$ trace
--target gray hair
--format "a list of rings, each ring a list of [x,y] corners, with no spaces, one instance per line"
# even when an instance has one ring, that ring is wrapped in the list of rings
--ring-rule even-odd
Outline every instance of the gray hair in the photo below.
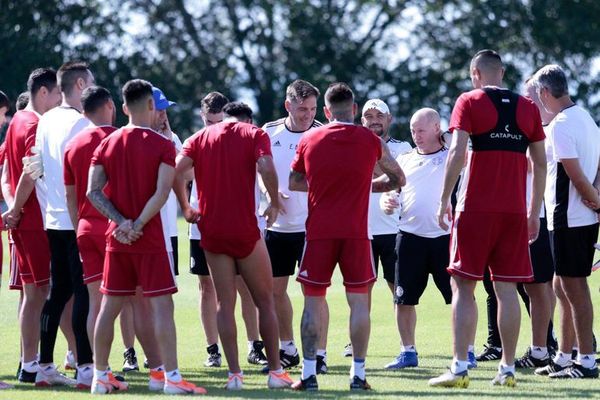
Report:
[[[564,70],[559,65],[553,64],[542,67],[534,76],[534,81],[538,89],[545,88],[549,90],[551,95],[555,98],[559,98],[568,94],[568,86],[566,76]]]

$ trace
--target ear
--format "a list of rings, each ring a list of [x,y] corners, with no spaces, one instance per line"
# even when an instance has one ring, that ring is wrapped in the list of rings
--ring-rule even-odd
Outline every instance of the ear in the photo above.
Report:
[[[148,111],[154,111],[155,109],[154,99],[151,96],[148,100],[147,104],[148,108]]]
[[[388,114],[386,120],[387,118],[387,123],[390,124],[391,124],[393,118],[391,114]]]
[[[286,99],[284,103],[285,110],[289,113],[291,108],[291,103],[290,101]]]
[[[366,126],[367,121],[366,118],[361,116],[361,124],[364,126]]]
[[[353,112],[353,119],[356,114],[357,114],[358,110],[358,105],[357,103],[353,103],[352,114]]]
[[[323,109],[325,116],[328,120],[331,120],[332,115],[328,108],[326,107],[328,106],[324,106]]]
[[[124,103],[122,107],[123,112],[126,116],[130,116],[129,109],[128,110],[127,104]]]
[[[79,90],[83,90],[85,88],[86,84],[86,82],[84,78],[78,78],[76,82],[76,84]]]

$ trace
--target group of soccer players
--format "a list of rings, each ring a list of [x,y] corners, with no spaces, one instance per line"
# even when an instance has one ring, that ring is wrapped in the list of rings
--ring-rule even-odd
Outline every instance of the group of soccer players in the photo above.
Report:
[[[21,329],[21,367],[18,380],[42,386],[73,385],[99,395],[128,389],[128,383],[108,366],[116,317],[133,307],[134,330],[146,357],[150,390],[173,394],[204,394],[207,390],[183,379],[179,370],[172,296],[177,290],[177,202],[190,227],[190,271],[199,276],[200,310],[208,351],[207,367],[221,366],[219,339],[228,365],[227,390],[242,390],[245,379],[238,360],[235,304],[240,292],[248,339],[248,362],[264,365],[268,388],[318,389],[317,375],[327,373],[327,338],[330,312],[325,298],[335,267],[339,265],[350,311],[348,356],[352,357],[350,390],[369,390],[365,368],[370,331],[371,294],[379,263],[394,300],[402,351],[385,369],[417,368],[416,307],[431,275],[446,304],[452,304],[453,361],[448,372],[429,381],[431,386],[468,387],[468,370],[484,360],[501,359],[493,385],[515,386],[515,368],[536,368],[535,373],[553,378],[594,378],[599,376],[593,349],[593,313],[587,278],[591,272],[600,210],[600,131],[587,112],[570,100],[565,73],[556,64],[543,67],[526,84],[525,97],[502,87],[504,68],[499,54],[485,49],[472,58],[469,70],[474,89],[459,96],[452,113],[448,135],[441,128],[440,114],[428,107],[416,111],[409,122],[415,148],[390,136],[392,116],[386,102],[372,98],[361,107],[361,126],[354,123],[359,110],[352,90],[346,83],[331,83],[324,95],[325,125],[315,120],[321,92],[309,82],[297,79],[286,88],[286,117],[255,127],[251,108],[213,91],[202,99],[201,114],[205,127],[182,143],[169,126],[167,109],[175,104],[149,82],[134,78],[122,87],[123,110],[130,122],[119,130],[114,126],[117,111],[110,92],[96,84],[88,64],[69,61],[57,70],[42,67],[29,74],[27,105],[12,116],[2,150],[2,193],[9,209],[1,216],[11,244],[11,288],[22,288],[19,321]],[[491,336],[498,337],[476,358],[474,346],[477,311],[473,290],[478,279],[487,283]],[[301,320],[302,373],[295,383],[285,370],[301,364],[293,333],[293,310],[287,290],[291,275],[302,285],[304,304]],[[524,284],[532,326],[532,342],[524,357],[514,360],[520,325],[517,285]],[[76,379],[60,374],[52,360],[59,325],[72,341]],[[557,298],[560,311],[560,329],[556,346],[551,325]],[[0,98],[1,119],[11,106],[3,94]],[[72,307],[71,321],[60,323]],[[136,355],[129,347],[125,357]]]

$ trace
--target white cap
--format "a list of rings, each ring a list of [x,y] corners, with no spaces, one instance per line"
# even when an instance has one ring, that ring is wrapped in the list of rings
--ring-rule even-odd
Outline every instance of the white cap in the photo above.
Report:
[[[389,108],[385,102],[379,99],[371,99],[366,102],[364,106],[363,105],[362,114],[364,114],[367,110],[374,109],[375,109],[379,111],[384,114],[390,114],[390,112]]]

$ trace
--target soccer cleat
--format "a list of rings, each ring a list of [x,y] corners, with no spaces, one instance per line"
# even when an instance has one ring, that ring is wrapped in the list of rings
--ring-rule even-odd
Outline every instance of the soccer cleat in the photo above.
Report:
[[[195,395],[202,395],[207,393],[207,390],[204,388],[182,379],[180,382],[174,382],[167,379],[164,385],[163,394],[178,395],[182,394]]]
[[[534,370],[534,374],[541,376],[548,376],[555,373],[559,372],[571,366],[570,362],[568,365],[564,366],[557,364],[552,360],[554,359],[550,359],[548,364],[544,367],[537,368]]]
[[[371,390],[371,386],[367,383],[366,377],[364,380],[359,378],[358,376],[354,376],[350,381],[350,390]]]
[[[574,362],[573,364],[567,367],[560,371],[554,373],[548,374],[549,378],[556,379],[579,379],[594,378],[598,378],[599,374],[597,365],[596,364],[591,368],[585,368],[580,363]]]
[[[79,389],[89,390],[91,388],[93,377],[93,368],[91,363],[90,365],[83,367],[78,367],[76,377],[76,388]]]
[[[550,357],[548,353],[545,357],[540,359],[532,356],[531,352],[531,348],[528,348],[525,355],[515,361],[515,368],[539,368],[547,366],[550,362]]]
[[[286,371],[279,374],[273,371],[269,371],[268,380],[267,379],[268,388],[271,389],[288,388],[294,383]]]
[[[126,391],[128,388],[128,384],[125,382],[118,381],[110,371],[103,378],[99,378],[96,376],[93,378],[91,386],[91,394],[106,394],[110,393],[114,391]]]
[[[248,354],[247,359],[248,363],[258,365],[264,365],[268,364],[267,359],[263,351],[264,345],[262,341],[254,341],[252,350]]]
[[[37,371],[33,372],[30,372],[20,368],[18,378],[19,382],[26,383],[35,383],[36,381]]]
[[[455,374],[449,371],[435,378],[431,378],[428,382],[428,386],[439,387],[446,387],[467,388],[469,384],[468,370]]]
[[[294,355],[290,355],[286,353],[282,348],[280,351],[280,362],[282,367],[286,369],[294,367],[299,365],[300,361],[300,359],[299,355],[297,351]]]
[[[397,356],[395,360],[387,364],[384,368],[389,370],[409,368],[410,367],[418,367],[418,353],[414,352],[409,352],[403,351]]]
[[[292,390],[303,391],[317,391],[318,389],[318,384],[317,379],[315,375],[311,375],[306,379],[301,379],[295,382],[291,385]]]
[[[468,351],[468,355],[467,353],[468,359],[468,369],[472,369],[477,367],[477,362],[476,357],[473,351]]]
[[[149,363],[147,358],[145,358],[143,365],[145,369],[149,369]]]
[[[65,357],[63,365],[65,370],[76,370],[76,366],[77,366],[76,362],[75,357],[72,351],[68,351],[66,352]]]
[[[163,390],[165,386],[165,375],[164,370],[150,370],[148,387],[150,391],[163,391]]]
[[[20,380],[20,376],[22,367],[22,364],[20,360],[19,362],[16,374],[16,379],[19,380]]]
[[[242,390],[243,386],[243,374],[240,372],[241,373],[237,373],[229,374],[227,384],[226,382],[225,389],[228,390]]]
[[[343,356],[346,357],[351,357],[353,354],[352,344],[350,343],[348,343],[344,348],[343,352]]]
[[[483,352],[476,356],[476,361],[480,362],[487,361],[499,360],[502,356],[502,349],[489,345],[485,344]]]
[[[139,367],[135,350],[132,346],[132,348],[126,349],[124,353],[123,354],[124,360],[122,370],[125,373],[133,371],[139,371]]]
[[[491,382],[492,385],[497,386],[515,387],[516,385],[516,380],[514,374],[511,372],[505,372],[503,373],[498,373],[494,379]]]
[[[40,367],[37,373],[35,382],[35,386],[39,387],[60,386],[73,386],[77,384],[77,381],[68,377],[63,374],[59,373],[54,364],[51,364],[45,367]]]
[[[327,374],[328,370],[327,365],[325,360],[325,356],[316,355],[316,370],[317,374]]]
[[[204,366],[209,367],[217,368],[221,366],[222,362],[222,357],[220,353],[219,352],[219,348],[217,344],[213,344],[213,345],[207,347],[208,359],[204,362]]]

